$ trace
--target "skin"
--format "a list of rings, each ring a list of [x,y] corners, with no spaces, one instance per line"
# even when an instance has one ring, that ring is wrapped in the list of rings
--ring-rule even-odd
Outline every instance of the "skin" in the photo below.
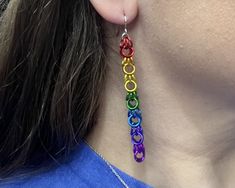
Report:
[[[128,31],[134,42],[135,51],[136,75],[143,119],[143,125],[145,137],[146,159],[144,163],[138,164],[133,160],[125,104],[125,92],[123,84],[123,75],[121,67],[121,59],[118,52],[120,36],[109,38],[107,42],[108,54],[107,60],[109,65],[109,69],[98,121],[93,130],[85,139],[112,164],[134,177],[159,188],[232,188],[235,184],[235,97],[235,2],[230,0],[211,0],[207,1],[201,0],[194,1],[182,0],[150,0],[137,2],[133,0],[128,9],[138,10],[138,16],[130,15]],[[124,1],[115,1],[105,0],[99,6],[106,6],[105,1],[109,1],[109,5],[116,2],[116,6],[122,6],[114,13],[106,11],[105,17],[93,0],[92,2],[97,11],[107,20],[106,29],[107,33],[111,32],[115,24],[123,24],[121,19],[117,19],[118,14],[123,19],[121,10],[125,10]],[[112,14],[117,16],[112,21]]]

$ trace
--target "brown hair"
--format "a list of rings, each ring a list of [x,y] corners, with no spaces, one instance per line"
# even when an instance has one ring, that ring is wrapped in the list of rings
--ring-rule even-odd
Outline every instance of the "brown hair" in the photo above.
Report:
[[[74,145],[84,136],[95,122],[99,105],[99,100],[106,70],[106,65],[104,59],[104,52],[102,22],[100,17],[93,8],[88,0],[59,0],[55,1],[47,0],[34,1],[30,0],[18,0],[14,2],[16,7],[10,17],[15,21],[10,24],[10,19],[5,19],[6,15],[10,10],[8,7],[1,21],[0,54],[0,131],[1,135],[0,140],[0,177],[5,177],[13,173],[19,169],[33,164],[37,168],[50,159],[56,159],[69,153]],[[6,23],[10,27],[5,27]]]

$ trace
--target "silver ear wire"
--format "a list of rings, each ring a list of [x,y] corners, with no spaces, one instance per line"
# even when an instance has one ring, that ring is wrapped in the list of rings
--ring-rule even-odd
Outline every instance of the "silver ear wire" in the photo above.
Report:
[[[127,33],[127,17],[128,16],[124,15],[124,23],[125,29],[124,27],[124,32]]]
[[[127,17],[124,13],[124,31],[122,35],[122,39],[123,37],[128,35],[127,26]]]

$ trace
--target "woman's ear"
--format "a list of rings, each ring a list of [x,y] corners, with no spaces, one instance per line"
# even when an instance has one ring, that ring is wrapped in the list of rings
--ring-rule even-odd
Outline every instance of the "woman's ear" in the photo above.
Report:
[[[137,0],[90,0],[93,6],[96,10],[103,18],[109,22],[120,25],[123,25],[124,23],[124,15],[126,15],[127,19],[127,23],[129,23],[133,21],[137,15],[138,11],[138,5]]]

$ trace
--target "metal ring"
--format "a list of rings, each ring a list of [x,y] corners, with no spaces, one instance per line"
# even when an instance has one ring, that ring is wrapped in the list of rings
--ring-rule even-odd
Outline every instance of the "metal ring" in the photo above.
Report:
[[[133,64],[134,65],[133,57],[127,58],[125,56],[122,62],[122,66],[124,66],[126,64]]]
[[[145,135],[141,134],[141,132],[134,132],[136,133],[132,134],[131,139],[132,139],[132,143],[135,144],[142,144],[144,140],[144,136]],[[140,140],[139,141],[135,139],[135,136],[139,136],[140,138]]]
[[[125,83],[125,89],[129,92],[133,92],[137,90],[137,83],[133,80],[126,80]],[[127,87],[129,83],[133,83],[134,84],[134,88],[132,89],[130,89]]]
[[[124,63],[123,70],[124,73],[129,75],[134,74],[136,69],[134,64],[128,63],[126,63],[125,65]],[[126,69],[127,66],[131,66],[132,67],[132,71],[130,72],[129,73]]]
[[[124,31],[122,34],[121,38],[124,39],[122,38],[129,37],[128,33]]]
[[[127,108],[131,110],[136,110],[134,109],[138,108],[139,104],[139,100],[135,97],[131,98],[126,101],[127,105]],[[134,101],[135,101],[135,105],[133,105],[129,102]]]
[[[141,122],[142,121],[141,116],[140,116],[135,113],[133,114],[130,115],[130,113],[128,119],[128,123],[132,128],[136,128],[136,127],[140,126]],[[134,118],[137,118],[138,120],[135,124],[135,121],[134,123],[132,119]]]
[[[132,47],[128,48],[121,48],[120,53],[123,57],[129,58],[133,56],[134,54],[134,48]],[[127,54],[123,51],[125,50],[129,50],[129,52]]]
[[[141,162],[144,161],[145,157],[145,149],[143,144],[134,144],[133,146],[134,158],[137,162]],[[141,156],[138,156],[139,155]]]

